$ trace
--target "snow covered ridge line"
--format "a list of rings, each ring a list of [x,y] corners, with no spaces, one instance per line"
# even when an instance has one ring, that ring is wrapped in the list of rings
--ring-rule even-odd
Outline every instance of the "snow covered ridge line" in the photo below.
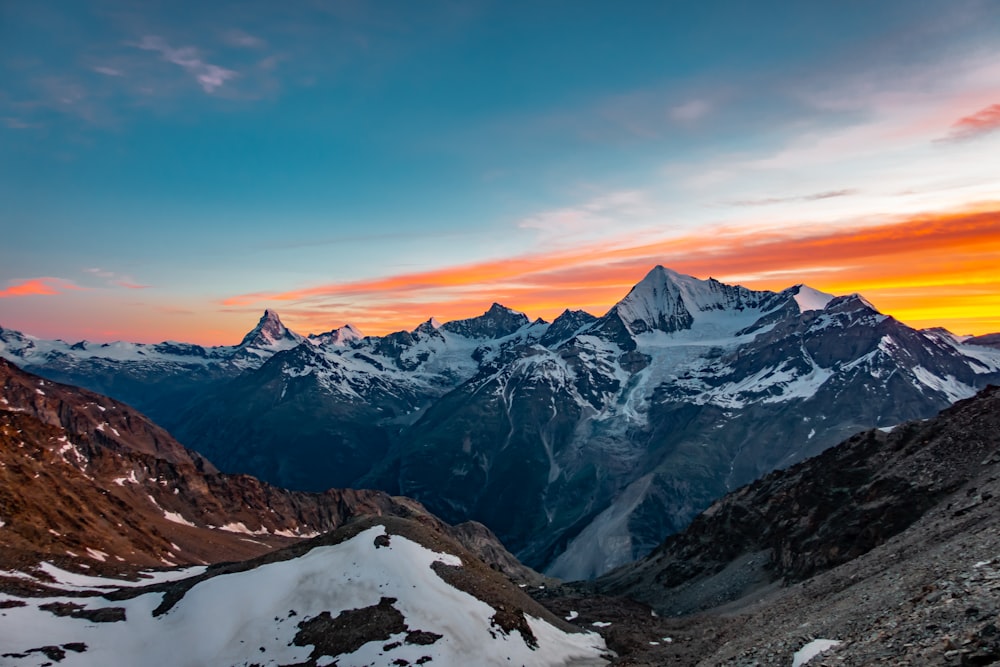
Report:
[[[257,326],[247,334],[239,345],[204,347],[196,344],[168,341],[152,344],[117,341],[109,343],[94,343],[87,341],[69,343],[60,339],[48,340],[0,327],[0,355],[19,364],[40,364],[56,359],[100,360],[141,364],[170,364],[186,366],[230,363],[238,367],[257,366],[276,352],[294,347],[307,339],[287,329],[273,312],[267,310]]]
[[[539,336],[550,324],[541,320],[530,322],[524,314],[494,303],[482,316],[442,323],[432,317],[412,330],[369,339],[350,323],[325,333],[303,336],[288,329],[273,310],[266,310],[257,324],[238,345],[205,347],[197,344],[169,341],[153,344],[125,342],[95,343],[84,340],[71,344],[60,339],[47,340],[0,327],[0,355],[17,362],[32,365],[44,364],[56,357],[83,359],[102,359],[115,362],[194,365],[229,363],[241,368],[257,367],[274,354],[307,343],[313,346],[335,348],[357,346],[368,340],[383,340],[399,334],[429,337],[455,337],[469,339],[496,339],[508,336],[523,325],[542,327]],[[726,285],[710,279],[704,281],[657,266],[618,305],[630,316],[634,316],[633,310],[651,308],[661,312],[665,309],[691,309],[696,320],[702,318],[699,314],[732,306],[756,308],[793,296],[802,312],[812,309],[822,309],[834,297],[802,285],[796,285],[778,293],[753,291],[743,287]],[[649,286],[657,281],[667,284],[667,288]],[[656,316],[651,310],[643,316]]]
[[[480,665],[605,665],[607,649],[597,634],[565,632],[543,619],[526,614],[520,627],[505,629],[498,609],[452,585],[438,573],[438,567],[463,568],[459,557],[435,551],[375,524],[339,544],[318,546],[300,556],[255,567],[166,585],[167,593],[136,590],[131,598],[112,601],[102,597],[12,598],[1,599],[6,617],[0,625],[0,644],[5,648],[5,666],[35,665],[51,647],[58,647],[62,665],[135,665],[243,664],[392,665],[397,664]]]

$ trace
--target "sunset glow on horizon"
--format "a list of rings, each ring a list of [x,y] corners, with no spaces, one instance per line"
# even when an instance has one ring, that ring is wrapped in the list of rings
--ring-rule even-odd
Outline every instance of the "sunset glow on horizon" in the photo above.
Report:
[[[412,328],[432,316],[441,321],[477,316],[493,302],[551,321],[566,308],[602,315],[657,263],[682,273],[758,289],[779,290],[800,282],[836,295],[859,292],[886,313],[919,328],[939,325],[960,334],[981,334],[1000,330],[1000,205],[996,209],[927,216],[837,233],[783,234],[729,233],[713,240],[692,236],[632,247],[613,248],[587,247],[559,254],[539,254],[410,274],[399,274],[375,280],[315,286],[286,292],[239,295],[222,300],[224,307],[270,307],[313,333],[329,329],[331,318],[354,325],[367,334],[378,335]]]
[[[602,315],[655,265],[748,288],[778,290],[800,282],[832,294],[861,293],[881,311],[917,328],[941,326],[961,335],[1000,332],[1000,3],[889,0],[871,5],[719,0],[701,4],[487,3],[356,4],[326,1],[288,7],[262,1],[141,5],[122,0],[87,3],[46,0],[0,7],[0,202],[0,326],[48,339],[236,344],[268,307],[299,333],[319,333],[350,323],[369,335],[412,329],[432,316],[442,321],[478,316],[494,302],[550,321],[566,308]]]

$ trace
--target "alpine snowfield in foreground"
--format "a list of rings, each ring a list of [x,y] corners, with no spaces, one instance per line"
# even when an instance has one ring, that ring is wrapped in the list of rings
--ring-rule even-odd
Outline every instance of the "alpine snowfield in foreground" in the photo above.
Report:
[[[112,580],[76,577],[48,568],[65,579],[64,583],[50,583],[46,596],[21,598],[0,594],[0,666],[36,665],[46,657],[66,666],[115,665],[371,665],[604,665],[607,651],[599,635],[557,628],[549,622],[501,604],[497,608],[448,582],[446,571],[464,568],[460,557],[433,550],[403,535],[390,534],[384,525],[374,525],[339,543],[315,546],[302,555],[272,562],[258,562],[238,571],[196,570],[174,582],[142,588]]]

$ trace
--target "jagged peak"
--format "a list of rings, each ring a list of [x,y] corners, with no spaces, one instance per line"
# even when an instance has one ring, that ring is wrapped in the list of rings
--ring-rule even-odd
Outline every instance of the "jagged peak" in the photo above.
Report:
[[[341,327],[337,331],[343,335],[350,335],[359,338],[363,337],[362,332],[357,327],[350,323],[346,323]]]
[[[462,320],[450,321],[440,326],[446,331],[464,336],[478,338],[497,338],[509,335],[531,321],[525,314],[494,302],[489,309],[479,316]]]
[[[483,315],[513,314],[525,317],[527,320],[527,316],[520,312],[512,309],[496,302],[495,301]]]
[[[433,337],[442,337],[440,330],[443,326],[436,318],[432,317],[417,326],[411,333],[415,335],[425,335]]]
[[[860,307],[867,308],[877,313],[881,313],[874,305],[859,293],[854,292],[837,298],[832,301],[830,305],[836,304],[845,306]]]
[[[281,341],[287,341],[300,342],[303,338],[290,330],[283,324],[277,312],[270,309],[266,309],[254,329],[247,333],[241,342],[239,347],[264,347],[271,346]]]
[[[320,334],[310,334],[308,338],[312,343],[317,345],[326,344],[343,344],[351,341],[360,340],[364,337],[363,333],[351,323],[346,323],[340,327]]]
[[[740,328],[751,315],[759,316],[787,304],[788,292],[780,294],[769,291],[755,291],[739,285],[729,285],[714,278],[700,279],[657,264],[601,320],[596,328],[616,331],[612,334],[617,341],[624,335],[635,335],[658,330],[669,333],[692,329],[697,321],[712,322],[716,328]],[[618,331],[623,325],[628,334]]]

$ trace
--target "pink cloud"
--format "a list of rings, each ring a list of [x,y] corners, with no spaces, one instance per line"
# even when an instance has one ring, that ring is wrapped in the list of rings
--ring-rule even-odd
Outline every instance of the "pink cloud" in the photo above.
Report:
[[[0,298],[40,295],[56,295],[71,290],[81,290],[86,289],[76,285],[70,281],[52,277],[42,277],[38,278],[28,279],[13,282],[9,287],[0,291]]]
[[[963,141],[976,139],[1000,129],[1000,104],[993,104],[973,114],[961,118],[953,124],[950,132],[944,139],[948,141]]]

